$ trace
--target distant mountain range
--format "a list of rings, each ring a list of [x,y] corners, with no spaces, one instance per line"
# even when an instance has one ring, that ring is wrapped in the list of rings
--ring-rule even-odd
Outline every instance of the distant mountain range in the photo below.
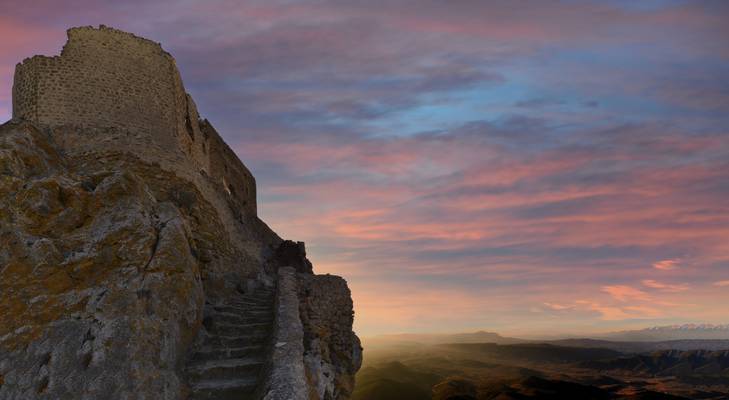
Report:
[[[587,335],[564,340],[581,340],[641,342],[653,342],[699,340],[729,340],[729,324],[720,325],[708,324],[685,324],[681,325],[656,326],[638,330],[629,330]],[[364,339],[372,344],[384,342],[416,343],[427,344],[458,343],[486,343],[509,344],[532,342],[557,342],[562,340],[539,340],[533,339],[529,340],[503,336],[497,333],[482,330],[477,332],[444,334],[424,334],[410,333],[383,335]]]
[[[723,340],[719,339],[711,340],[698,339],[655,341],[635,341],[584,339],[565,339],[544,342],[555,345],[582,348],[602,348],[614,350],[624,353],[637,353],[667,350],[678,350],[683,351],[706,350],[714,351],[723,350],[729,350],[729,340]]]
[[[621,352],[605,348],[588,348],[570,347],[541,343],[533,343],[502,345],[491,343],[458,343],[438,345],[440,348],[458,350],[472,357],[476,356],[494,360],[527,360],[540,363],[569,363],[593,360],[613,359],[623,356]]]
[[[493,343],[502,345],[536,343],[544,343],[562,346],[582,348],[600,348],[609,349],[626,353],[635,353],[665,350],[680,350],[684,351],[703,350],[729,350],[729,325],[693,324],[677,325],[654,327],[638,330],[614,332],[586,337],[555,340],[527,340],[502,336],[497,333],[485,331],[480,331],[469,333],[443,334],[401,334],[385,335],[364,339],[365,347],[371,350],[396,344],[403,346],[419,344],[433,345],[442,344],[471,343]]]
[[[527,340],[505,337],[493,332],[481,331],[476,332],[448,334],[399,334],[383,335],[370,338],[363,338],[363,342],[367,348],[376,347],[382,345],[390,345],[394,343],[403,344],[411,343],[426,344],[466,343],[485,343],[512,344],[528,342]]]
[[[651,342],[660,341],[691,340],[729,340],[729,324],[725,325],[701,324],[685,324],[681,325],[660,326],[637,330],[622,331],[591,336],[596,339],[604,339],[616,341],[647,341]]]

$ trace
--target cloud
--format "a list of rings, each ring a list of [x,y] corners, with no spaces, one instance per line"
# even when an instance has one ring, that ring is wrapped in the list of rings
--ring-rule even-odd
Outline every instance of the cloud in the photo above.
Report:
[[[570,310],[574,309],[575,305],[566,305],[555,303],[544,302],[543,304],[549,308],[556,311],[561,311]]]
[[[575,302],[576,307],[598,313],[601,320],[608,321],[623,321],[637,319],[653,319],[665,316],[665,313],[655,307],[642,305],[629,305],[621,304],[617,305],[611,304],[607,304],[597,301],[582,299]]]
[[[729,286],[729,280],[721,280],[723,281],[718,281],[713,284],[714,286],[723,287]]]
[[[689,289],[689,285],[685,284],[669,284],[663,283],[653,280],[648,279],[642,281],[642,284],[647,287],[654,289],[656,289],[667,292],[680,292],[685,291]]]
[[[661,317],[663,314],[658,310],[654,308],[638,306],[620,307],[608,306],[597,304],[592,304],[591,309],[600,313],[601,315],[601,319],[611,321],[621,321],[635,319],[653,319]]]
[[[678,269],[680,265],[680,260],[676,259],[671,260],[671,259],[667,260],[664,260],[654,263],[653,266],[655,269],[664,270],[664,271]]]
[[[630,286],[624,285],[610,285],[608,286],[603,286],[602,291],[607,293],[619,301],[624,302],[634,300],[647,301],[651,299],[649,295],[645,292],[639,289],[634,288]]]

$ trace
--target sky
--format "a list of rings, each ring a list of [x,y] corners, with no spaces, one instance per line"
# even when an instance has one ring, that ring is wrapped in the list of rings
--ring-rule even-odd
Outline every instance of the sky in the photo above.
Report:
[[[58,55],[70,26],[105,24],[158,41],[176,58],[185,84],[205,118],[209,119],[257,178],[260,217],[283,237],[305,242],[316,272],[343,275],[351,287],[356,310],[355,329],[362,336],[407,332],[451,332],[485,330],[521,336],[610,331],[680,323],[729,323],[729,114],[729,1],[525,1],[372,0],[365,2],[333,1],[176,1],[0,0],[0,120],[10,119],[12,75],[16,63],[33,54]]]

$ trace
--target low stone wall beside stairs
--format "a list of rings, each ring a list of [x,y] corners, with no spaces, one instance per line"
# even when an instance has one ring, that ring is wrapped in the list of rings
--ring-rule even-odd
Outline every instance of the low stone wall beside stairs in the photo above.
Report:
[[[272,344],[272,353],[264,370],[261,398],[265,400],[344,400],[350,398],[354,385],[354,375],[361,365],[362,349],[358,338],[351,330],[353,319],[352,301],[346,281],[340,277],[331,275],[316,275],[304,272],[297,272],[297,268],[287,266],[278,268],[278,276]]]
[[[283,267],[278,269],[278,280],[275,309],[275,319],[273,331],[273,349],[262,391],[262,399],[267,400],[308,400],[308,391],[303,358],[304,352],[304,332],[299,313],[299,306],[297,276],[295,269],[291,267]]]

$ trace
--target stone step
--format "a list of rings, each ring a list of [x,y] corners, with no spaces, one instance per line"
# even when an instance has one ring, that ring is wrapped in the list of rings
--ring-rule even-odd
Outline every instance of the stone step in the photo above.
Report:
[[[270,322],[254,322],[240,323],[231,321],[227,319],[220,319],[216,320],[213,320],[212,327],[234,327],[242,329],[251,329],[266,328],[272,325]]]
[[[218,321],[224,321],[232,323],[273,323],[274,317],[271,313],[267,313],[258,315],[247,315],[250,313],[246,313],[246,315],[241,315],[240,313],[224,312],[213,312],[208,314],[212,319],[214,323]]]
[[[252,300],[233,300],[225,304],[228,305],[233,305],[249,307],[253,306],[268,307],[273,307],[274,301],[272,300],[250,301]]]
[[[274,293],[276,292],[276,288],[274,287],[269,287],[271,288],[265,287],[267,288],[259,288],[255,290],[251,293],[249,294],[266,293]]]
[[[252,293],[235,296],[236,300],[241,298],[246,299],[271,299],[275,296],[275,292],[254,292]]]
[[[237,347],[229,347],[208,345],[200,348],[193,356],[194,361],[203,360],[223,359],[232,358],[240,358],[248,356],[258,357],[262,357],[266,354],[267,347],[262,344],[256,345]]]
[[[272,316],[273,312],[273,308],[263,308],[255,307],[257,308],[223,305],[217,306],[206,308],[205,311],[207,314],[220,313],[228,313],[240,316],[242,315],[246,316],[267,317]]]
[[[256,339],[265,338],[271,336],[272,329],[251,329],[253,330],[241,331],[236,331],[228,333],[224,332],[206,331],[206,336],[205,341],[213,341],[223,339],[244,338]]]
[[[213,380],[201,380],[191,385],[191,392],[190,400],[253,400],[253,393],[257,384],[257,378],[248,377],[244,378]]]
[[[231,300],[255,301],[272,301],[275,297],[275,293],[255,293],[255,294],[236,296],[231,298]]]
[[[269,336],[272,331],[272,327],[271,324],[261,324],[261,326],[256,326],[245,328],[241,325],[219,324],[213,324],[207,331],[210,336],[249,336],[256,335]]]
[[[264,299],[252,300],[238,299],[234,299],[224,304],[234,305],[253,306],[272,307],[274,303],[273,299]]]
[[[224,305],[236,303],[239,303],[255,305],[271,305],[275,302],[273,298],[269,299],[252,299],[234,298],[224,302],[214,303],[208,303],[205,305],[212,305],[210,306],[220,305]]]
[[[238,298],[272,298],[275,292],[271,292],[257,291],[258,292],[253,292],[245,294],[241,294],[234,297]]]
[[[239,296],[231,299],[230,301],[234,301],[255,302],[269,303],[273,301],[274,297],[272,296]]]
[[[247,323],[243,324],[237,323],[226,323],[222,320],[217,322],[215,321],[206,329],[211,334],[216,334],[230,336],[252,334],[267,334],[272,331],[272,324],[267,322]]]
[[[270,314],[273,312],[273,305],[264,305],[266,306],[258,305],[254,305],[232,304],[225,304],[227,305],[216,306],[212,309],[226,309],[234,311],[239,313],[256,312]]]
[[[266,289],[240,296],[221,304],[206,304],[204,310],[206,320],[204,325],[207,333],[202,345],[193,355],[186,369],[186,373],[191,387],[190,400],[251,400],[268,351],[274,322],[275,289]]]
[[[258,400],[254,394],[255,387],[253,388],[247,388],[224,388],[204,389],[193,391],[188,399],[191,400]]]
[[[243,294],[246,295],[253,294],[263,292],[271,292],[276,290],[276,288],[274,287],[257,287],[251,291]]]
[[[186,372],[191,381],[196,382],[203,380],[237,379],[247,377],[256,379],[263,365],[263,359],[259,357],[245,357],[239,358],[219,360],[209,360],[195,361],[188,365]]]
[[[251,335],[228,336],[216,335],[211,335],[206,339],[205,343],[214,346],[231,347],[229,348],[240,347],[245,347],[255,345],[261,345],[266,344],[270,337],[268,334],[255,334]]]
[[[250,304],[245,304],[228,303],[224,304],[212,305],[205,308],[211,310],[234,310],[237,312],[244,312],[248,311],[272,313],[273,311],[273,303],[264,305]]]
[[[251,300],[264,299],[269,300],[273,299],[275,295],[273,292],[269,293],[265,293],[261,292],[262,293],[256,293],[245,295],[237,296],[233,298],[238,299],[244,299]]]
[[[243,314],[252,315],[270,315],[273,311],[273,307],[251,306],[243,306],[223,305],[218,306],[213,306],[212,309],[217,312],[223,312]]]

